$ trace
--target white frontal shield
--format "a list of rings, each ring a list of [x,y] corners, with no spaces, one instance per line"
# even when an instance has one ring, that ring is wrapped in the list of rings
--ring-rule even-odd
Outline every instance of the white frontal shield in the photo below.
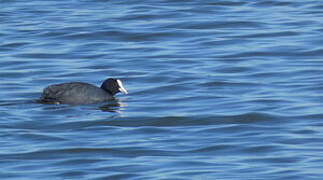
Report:
[[[119,91],[125,93],[123,94],[128,94],[127,90],[124,88],[122,83],[121,80],[118,79],[117,82],[119,87]]]

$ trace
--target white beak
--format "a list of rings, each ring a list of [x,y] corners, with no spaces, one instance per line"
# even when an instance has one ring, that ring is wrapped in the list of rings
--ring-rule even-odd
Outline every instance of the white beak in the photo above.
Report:
[[[128,94],[127,90],[124,88],[122,83],[121,80],[118,79],[117,82],[119,86],[119,91],[125,93],[123,94]]]

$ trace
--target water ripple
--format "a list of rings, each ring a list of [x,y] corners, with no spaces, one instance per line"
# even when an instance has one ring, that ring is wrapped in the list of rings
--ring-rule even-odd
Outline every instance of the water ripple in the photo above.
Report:
[[[1,1],[0,20],[2,24],[0,32],[0,128],[1,143],[0,154],[2,169],[0,176],[6,179],[41,179],[45,178],[63,179],[256,179],[322,179],[322,104],[322,54],[321,39],[323,30],[321,17],[323,4],[319,1],[309,1],[270,0],[262,1],[222,0],[214,2],[200,1],[159,0],[152,2],[135,0],[131,1],[84,0],[80,1]],[[83,81],[99,86],[106,77],[120,78],[129,92],[129,96],[117,95],[115,101],[99,104],[79,106],[38,104],[37,100],[40,96],[43,88],[51,84],[72,81]]]

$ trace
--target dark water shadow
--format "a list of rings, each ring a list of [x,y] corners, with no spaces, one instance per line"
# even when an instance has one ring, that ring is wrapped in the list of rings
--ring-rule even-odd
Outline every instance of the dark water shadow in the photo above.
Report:
[[[27,100],[25,103],[41,104],[46,106],[45,109],[53,109],[55,110],[63,108],[76,107],[80,108],[80,110],[93,110],[95,109],[103,111],[103,112],[120,113],[123,108],[127,106],[128,105],[124,102],[121,102],[125,99],[115,99],[102,103],[92,104],[78,105],[60,104],[56,104],[44,102],[39,99],[31,101],[27,102]]]
[[[104,103],[104,105],[99,106],[99,109],[104,112],[121,113],[121,111],[123,108],[127,106],[127,104],[126,103],[121,101],[121,100],[116,99],[111,101],[110,101],[106,103]]]

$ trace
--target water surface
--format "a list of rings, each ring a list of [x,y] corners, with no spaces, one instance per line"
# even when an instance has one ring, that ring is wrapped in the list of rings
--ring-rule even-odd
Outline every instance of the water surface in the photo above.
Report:
[[[73,0],[59,2],[50,0],[39,1],[2,0],[0,4],[0,142],[0,179],[186,179],[308,179],[322,179],[323,153],[323,115],[322,111],[323,105],[323,60],[322,36],[323,3],[318,1],[263,0],[259,1],[225,0],[212,2],[198,1],[159,0],[155,1]],[[73,81],[81,81],[98,85],[108,77],[120,78],[129,92],[128,96],[118,95],[115,102],[80,106],[39,104],[35,101],[40,97],[43,88],[51,84]]]

